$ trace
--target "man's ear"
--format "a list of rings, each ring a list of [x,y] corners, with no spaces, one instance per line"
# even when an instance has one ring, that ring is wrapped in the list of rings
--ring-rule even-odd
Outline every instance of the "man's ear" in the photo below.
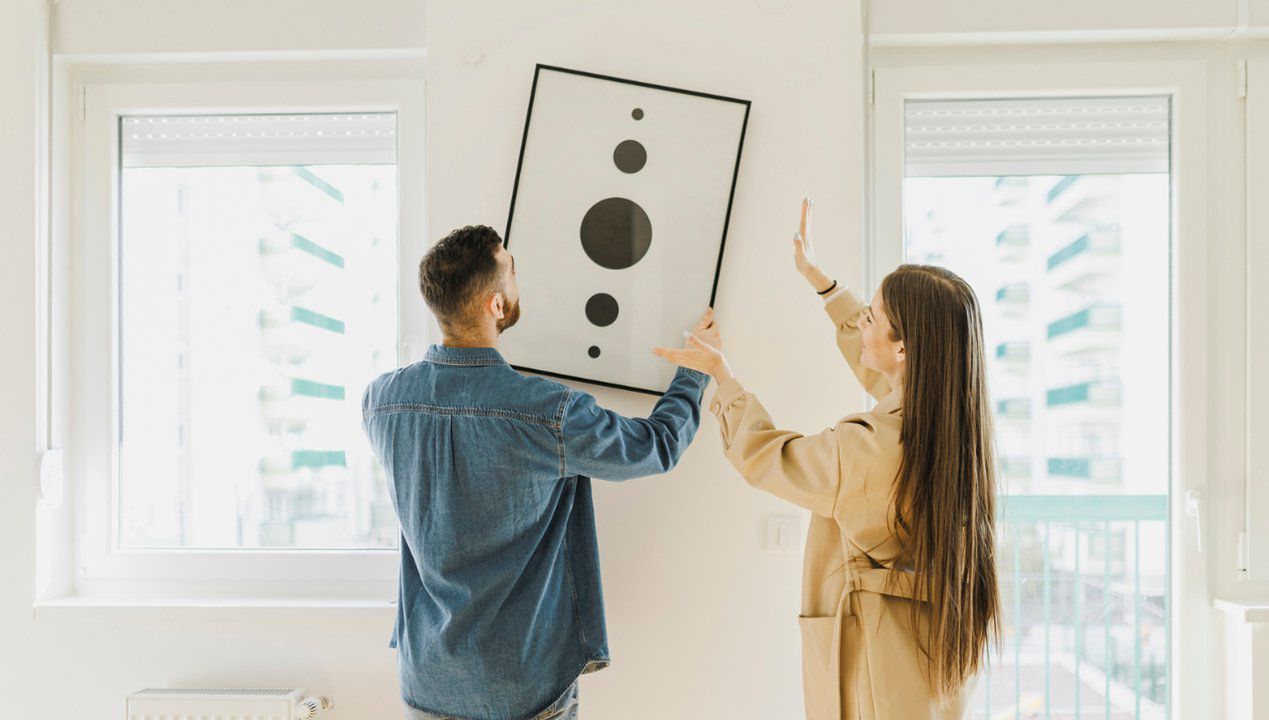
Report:
[[[496,319],[504,319],[505,313],[505,301],[501,292],[492,294],[487,306],[490,311]]]

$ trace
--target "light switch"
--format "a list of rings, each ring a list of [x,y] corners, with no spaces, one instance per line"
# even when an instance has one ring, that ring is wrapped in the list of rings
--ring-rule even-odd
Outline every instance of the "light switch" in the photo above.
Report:
[[[795,516],[770,515],[767,521],[767,551],[772,552],[795,552],[799,550],[801,535],[800,526],[802,518]]]

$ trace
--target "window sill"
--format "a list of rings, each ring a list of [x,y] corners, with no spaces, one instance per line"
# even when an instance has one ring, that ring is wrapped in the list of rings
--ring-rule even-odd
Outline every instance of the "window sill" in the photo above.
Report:
[[[1217,599],[1213,602],[1216,608],[1225,612],[1233,618],[1247,624],[1260,623],[1269,623],[1269,603],[1261,602],[1240,601]]]
[[[390,611],[395,612],[397,605],[395,600],[378,600],[347,598],[165,598],[129,598],[69,596],[35,601],[32,607],[37,616],[47,613],[59,613],[66,611],[121,609],[128,610],[322,610]]]

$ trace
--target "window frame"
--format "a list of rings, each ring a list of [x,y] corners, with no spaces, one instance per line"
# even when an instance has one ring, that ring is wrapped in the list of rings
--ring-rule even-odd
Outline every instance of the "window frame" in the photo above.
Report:
[[[1207,356],[1212,313],[1207,238],[1212,225],[1206,192],[1209,169],[1208,66],[1205,60],[1146,61],[1112,58],[1091,59],[1077,51],[1064,58],[1020,59],[1006,47],[977,51],[946,50],[935,64],[878,63],[873,69],[874,99],[870,108],[870,174],[864,284],[870,294],[887,272],[904,261],[903,183],[905,178],[904,111],[906,100],[1017,98],[1053,96],[1168,95],[1172,100],[1170,314],[1171,371],[1169,525],[1168,562],[1171,568],[1171,709],[1174,717],[1201,715],[1217,697],[1212,678],[1204,670],[1210,660],[1212,590],[1207,557],[1195,545],[1195,520],[1186,516],[1186,492],[1209,485],[1209,391],[1221,379],[1210,377]],[[1203,521],[1202,532],[1210,537],[1209,523]]]
[[[398,225],[398,309],[397,362],[414,359],[432,336],[434,322],[415,290],[417,261],[427,247],[425,218],[424,79],[420,76],[330,80],[312,78],[247,80],[240,71],[217,79],[214,68],[194,81],[150,80],[125,73],[103,74],[79,86],[78,122],[70,122],[72,191],[69,325],[72,383],[79,389],[71,400],[68,475],[75,507],[74,594],[81,597],[314,598],[390,602],[396,585],[399,549],[301,550],[200,550],[122,548],[119,543],[117,502],[119,489],[119,286],[120,170],[119,116],[139,114],[390,112],[397,113]],[[320,72],[320,77],[344,77],[357,74]]]

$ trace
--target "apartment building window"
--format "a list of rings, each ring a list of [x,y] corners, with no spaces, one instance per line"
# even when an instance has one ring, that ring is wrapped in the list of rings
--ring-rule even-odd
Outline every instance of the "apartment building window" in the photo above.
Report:
[[[1201,332],[1208,309],[1200,288],[1205,287],[1204,74],[1199,64],[1090,63],[1076,67],[1004,62],[962,66],[949,57],[939,64],[878,66],[872,118],[872,211],[867,283],[872,290],[885,274],[903,261],[947,266],[973,285],[983,310],[998,450],[998,568],[1002,593],[1004,638],[975,687],[974,717],[1027,716],[1167,718],[1198,709],[1208,689],[1195,663],[1211,596],[1189,576],[1200,557],[1193,523],[1178,525],[1178,493],[1204,484],[1207,373],[1202,348],[1182,339]]]
[[[406,346],[424,344],[431,325],[413,278],[425,244],[422,227],[422,82],[409,79],[291,83],[88,84],[79,146],[81,249],[75,262],[85,283],[77,308],[87,320],[73,336],[79,373],[89,381],[77,416],[108,420],[88,427],[79,450],[86,462],[76,480],[84,510],[77,554],[77,594],[114,593],[122,579],[201,584],[198,593],[388,598],[400,534],[383,475],[360,428],[360,394],[370,380],[406,360]],[[210,577],[238,581],[208,590]]]

